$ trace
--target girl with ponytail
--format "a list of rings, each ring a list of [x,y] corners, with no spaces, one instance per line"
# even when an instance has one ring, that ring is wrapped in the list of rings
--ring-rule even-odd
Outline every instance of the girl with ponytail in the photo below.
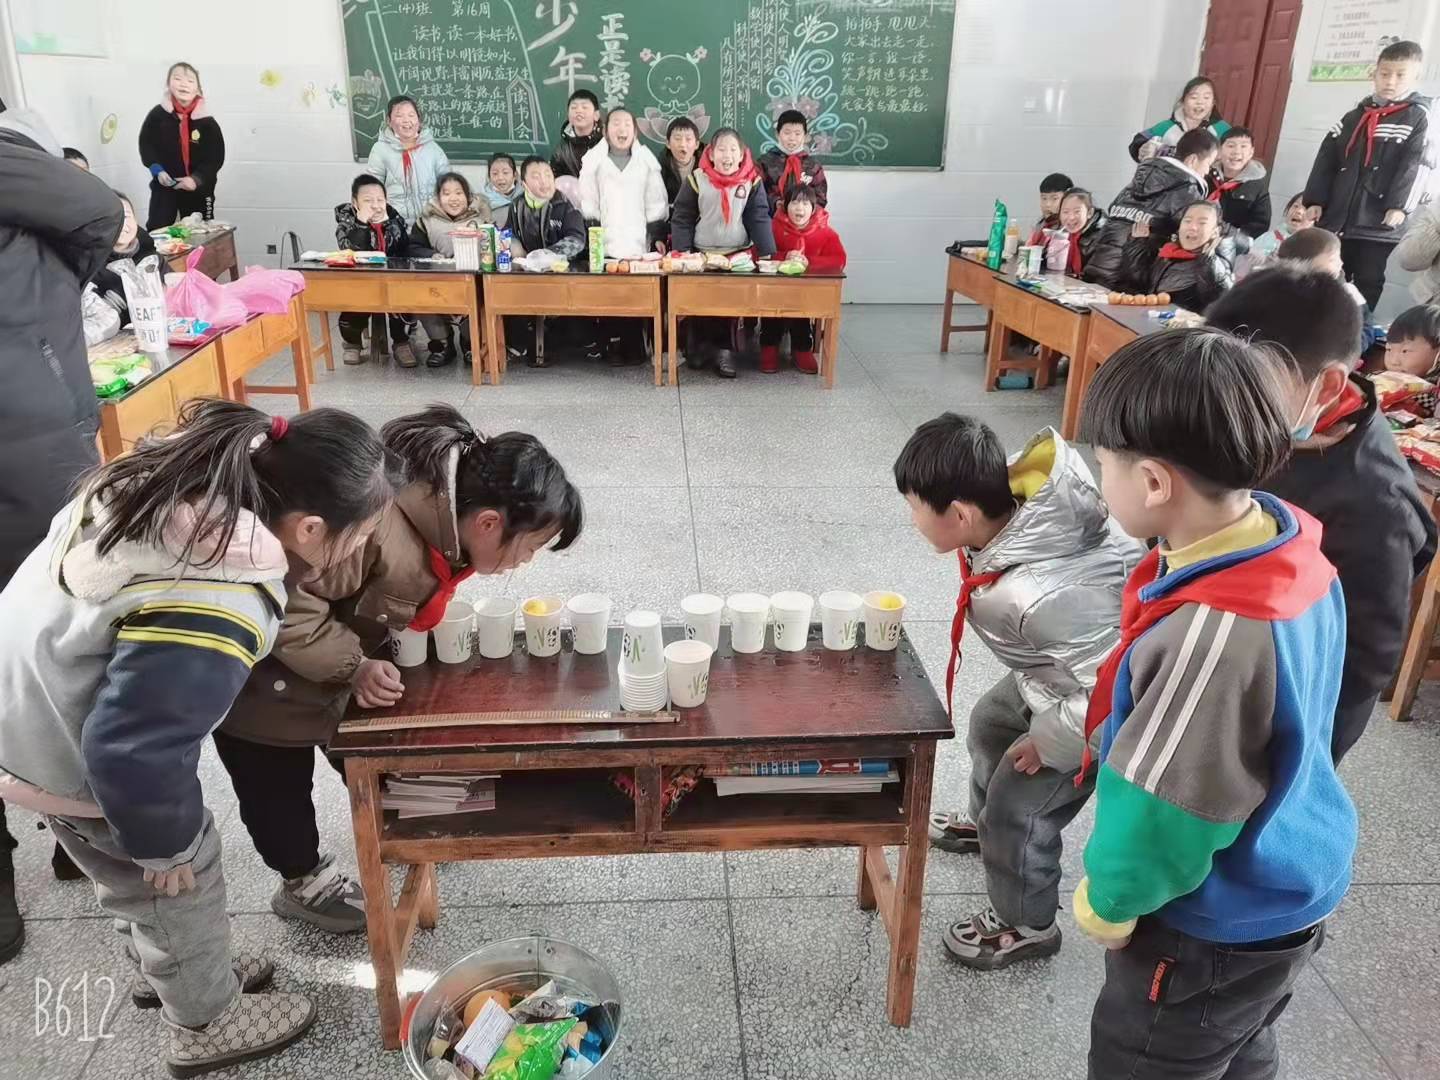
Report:
[[[576,542],[584,523],[581,496],[557,461],[534,436],[516,432],[484,437],[451,406],[436,405],[391,421],[381,431],[387,449],[405,464],[408,480],[379,527],[361,547],[323,573],[292,590],[275,652],[258,666],[214,740],[237,793],[241,816],[263,861],[282,878],[271,905],[279,916],[305,921],[331,933],[358,932],[365,927],[362,890],[321,849],[311,790],[315,748],[327,745],[352,696],[362,708],[391,707],[404,696],[402,674],[390,660],[389,631],[433,629],[461,583],[473,575],[496,575],[527,564],[541,549],[564,550]]]
[[[163,1007],[171,1031],[167,1065],[180,1076],[272,1054],[300,1037],[315,1018],[314,1006],[300,994],[254,995],[272,977],[273,965],[258,957],[231,957],[219,834],[204,804],[197,766],[202,741],[224,718],[253,668],[275,643],[285,607],[287,572],[318,573],[362,546],[394,497],[384,446],[367,424],[346,413],[323,408],[286,421],[231,402],[200,400],[185,406],[173,435],[143,441],[131,452],[91,473],[0,595],[0,796],[42,815],[73,862],[95,883],[100,906],[116,920],[136,969],[132,994],[139,1005]]]

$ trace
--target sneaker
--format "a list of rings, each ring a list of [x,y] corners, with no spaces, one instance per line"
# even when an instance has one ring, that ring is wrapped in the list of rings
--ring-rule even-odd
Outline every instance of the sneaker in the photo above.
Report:
[[[233,958],[233,967],[243,993],[255,993],[268,987],[273,980],[275,969],[273,963],[266,958],[250,954],[240,954]],[[131,987],[132,1002],[140,1009],[156,1009],[162,1005],[160,997],[143,973],[137,962],[132,958],[133,973]]]
[[[763,373],[770,374],[779,373],[779,350],[777,345],[766,345],[761,347],[759,370]]]
[[[432,344],[426,358],[426,367],[434,369],[442,368],[453,363],[457,356],[457,352],[453,343],[443,344],[441,350],[436,350]]]
[[[314,1004],[305,995],[286,993],[282,994],[239,994],[228,1008],[203,1028],[172,1027],[166,1065],[170,1075],[179,1078],[195,1076],[273,1055],[296,1041],[313,1025],[317,1014]]]
[[[362,354],[359,346],[345,345],[342,352],[342,361],[345,366],[358,366],[366,362]]]
[[[815,353],[811,351],[796,351],[793,358],[797,370],[806,374],[819,374],[819,367]]]
[[[993,909],[988,907],[970,918],[952,924],[944,933],[944,945],[959,962],[970,968],[986,971],[999,970],[1018,960],[1051,956],[1060,951],[1061,933],[1057,923],[1041,929],[1008,925],[999,918]]]
[[[530,350],[512,346],[507,346],[507,356],[509,364],[524,364],[531,367],[545,367],[544,359]]]
[[[60,881],[75,881],[84,880],[86,876],[82,870],[76,865],[62,846],[57,842],[54,846],[51,859],[53,876]]]
[[[306,922],[333,934],[346,934],[365,930],[364,894],[359,884],[351,880],[334,865],[334,857],[327,854],[321,858],[315,869],[301,878],[284,880],[271,901],[272,910],[281,917]]]
[[[978,837],[978,829],[967,813],[960,811],[935,812],[930,815],[928,832],[932,846],[945,851],[956,853],[978,853],[980,849]]]
[[[586,361],[597,362],[603,359],[605,354],[598,343],[591,342],[583,346],[584,353]]]
[[[398,365],[403,368],[410,369],[417,367],[419,362],[412,345],[408,341],[395,343],[393,352]]]

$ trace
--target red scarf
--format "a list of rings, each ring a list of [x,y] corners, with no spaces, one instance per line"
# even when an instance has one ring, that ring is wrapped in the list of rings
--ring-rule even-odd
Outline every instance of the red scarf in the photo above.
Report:
[[[946,673],[946,706],[953,722],[953,687],[960,660],[960,647],[965,625],[965,620],[971,598],[974,592],[998,580],[1004,571],[972,575],[962,549],[956,553],[959,563],[961,583],[951,630],[951,651]]]
[[[1363,115],[1352,134],[1345,150],[1346,158],[1351,153],[1362,130],[1366,133],[1364,165],[1368,167],[1371,161],[1376,130],[1381,120],[1388,116],[1406,110],[1412,103],[1405,101],[1382,106],[1366,106]]]
[[[1081,250],[1080,240],[1084,229],[1078,232],[1068,234],[1069,244],[1066,263],[1066,273],[1079,278],[1083,270],[1083,254]]]
[[[732,214],[730,199],[731,190],[741,184],[756,180],[758,176],[750,151],[746,148],[741,164],[735,173],[727,175],[720,173],[713,163],[713,144],[706,147],[697,166],[719,193],[723,220],[727,225],[731,222]]]
[[[1176,260],[1193,260],[1199,258],[1201,252],[1187,250],[1177,242],[1171,241],[1163,245],[1157,254],[1161,258]]]
[[[190,122],[192,114],[203,99],[197,95],[188,106],[183,106],[171,96],[170,101],[179,122],[179,130],[180,150],[185,176],[190,175],[190,161],[191,139]]]
[[[423,632],[431,630],[441,622],[448,604],[452,601],[458,585],[474,573],[474,569],[471,565],[453,574],[448,561],[435,547],[428,547],[428,555],[431,571],[438,581],[436,590],[425,604],[418,611],[409,629]]]
[[[796,188],[804,185],[803,161],[804,153],[787,154],[785,166],[777,184],[777,192],[782,200],[787,187],[787,180],[793,177]]]
[[[386,222],[370,222],[370,227],[375,236],[375,246],[374,250],[384,253],[386,251],[386,247],[384,231]]]
[[[1222,199],[1224,195],[1237,188],[1241,185],[1241,180],[1225,180],[1223,178],[1217,181],[1214,188],[1207,197],[1207,200],[1213,203],[1219,203]]]
[[[1347,418],[1363,410],[1368,403],[1364,392],[1352,382],[1347,383],[1341,394],[1316,424],[1315,433],[1319,434],[1332,429]]]

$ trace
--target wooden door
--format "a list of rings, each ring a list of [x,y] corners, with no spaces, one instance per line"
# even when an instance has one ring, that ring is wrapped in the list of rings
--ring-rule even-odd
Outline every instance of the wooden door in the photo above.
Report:
[[[1270,0],[1270,11],[1266,23],[1249,104],[1247,125],[1254,133],[1256,154],[1268,167],[1272,167],[1291,83],[1292,59],[1300,16],[1301,0]],[[1277,193],[1283,198],[1289,198],[1287,193]]]
[[[1272,163],[1291,81],[1291,63],[1302,0],[1211,0],[1199,70],[1214,81],[1221,115],[1233,125],[1241,124],[1253,130],[1257,157],[1269,167]]]

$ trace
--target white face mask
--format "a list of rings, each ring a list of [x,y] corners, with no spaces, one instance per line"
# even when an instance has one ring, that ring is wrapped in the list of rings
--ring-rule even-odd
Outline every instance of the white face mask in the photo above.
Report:
[[[1318,379],[1311,384],[1305,401],[1292,429],[1292,442],[1304,442],[1312,437],[1321,414],[1321,410],[1316,410],[1315,414],[1307,423],[1305,419],[1307,412],[1311,409],[1320,384]]]

